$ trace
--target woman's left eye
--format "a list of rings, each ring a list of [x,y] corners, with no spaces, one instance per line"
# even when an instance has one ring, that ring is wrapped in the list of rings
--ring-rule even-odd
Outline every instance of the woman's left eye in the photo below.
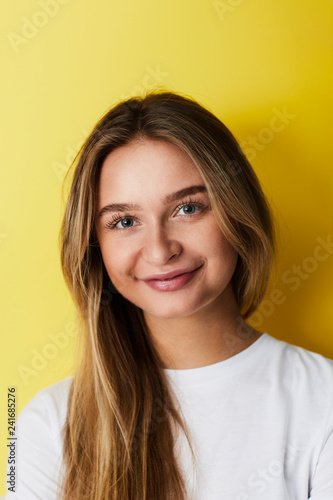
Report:
[[[179,214],[179,212],[183,211],[184,213],[179,215],[191,215],[192,215],[198,211],[203,210],[204,210],[205,206],[205,205],[197,203],[185,203],[178,207],[177,206],[178,210],[177,213]]]

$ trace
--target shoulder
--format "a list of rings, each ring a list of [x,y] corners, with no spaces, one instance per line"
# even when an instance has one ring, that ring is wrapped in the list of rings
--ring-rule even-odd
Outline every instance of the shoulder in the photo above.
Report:
[[[74,377],[75,376],[70,376],[43,389],[37,392],[36,394],[24,408],[22,412],[28,408],[40,402],[46,402],[50,404],[54,405],[59,408],[67,404],[69,394],[70,390]]]
[[[333,411],[333,360],[327,358],[320,354],[292,344],[267,336],[266,340],[267,346],[265,356],[266,372],[271,381],[274,388],[279,389],[282,394],[286,397],[290,396],[295,406],[306,408],[310,413],[322,411],[322,414],[331,414],[331,419]]]
[[[303,378],[306,379],[311,379],[315,384],[323,382],[333,384],[333,360],[327,358],[320,354],[275,338],[267,334],[266,335],[267,340],[266,344],[271,346],[272,357],[275,367],[279,367],[288,375],[292,375],[300,380]]]

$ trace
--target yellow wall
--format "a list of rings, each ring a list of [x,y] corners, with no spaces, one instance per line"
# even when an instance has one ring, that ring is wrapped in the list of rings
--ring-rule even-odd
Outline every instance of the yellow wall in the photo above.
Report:
[[[219,116],[239,139],[253,164],[277,216],[280,234],[277,274],[260,311],[252,318],[256,327],[277,337],[332,357],[332,290],[333,262],[332,233],[333,178],[332,161],[332,24],[333,4],[331,0],[227,1],[187,0],[133,0],[129,2],[68,0],[19,0],[7,3],[7,12],[1,16],[2,90],[0,98],[2,113],[0,252],[1,270],[1,363],[0,420],[1,448],[0,452],[1,494],[5,494],[7,386],[16,386],[18,412],[42,388],[72,373],[75,341],[75,313],[60,272],[57,238],[63,207],[61,200],[61,181],[74,153],[97,120],[112,104],[122,98],[159,85],[191,95]]]

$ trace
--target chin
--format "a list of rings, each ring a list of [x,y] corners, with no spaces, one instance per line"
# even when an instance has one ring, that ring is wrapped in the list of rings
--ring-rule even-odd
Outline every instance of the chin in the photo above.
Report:
[[[170,304],[165,303],[166,301],[158,307],[157,306],[152,309],[148,307],[142,307],[143,312],[146,314],[151,315],[165,319],[173,319],[182,318],[193,314],[204,306],[200,305],[186,304],[188,305],[178,303],[178,304]]]

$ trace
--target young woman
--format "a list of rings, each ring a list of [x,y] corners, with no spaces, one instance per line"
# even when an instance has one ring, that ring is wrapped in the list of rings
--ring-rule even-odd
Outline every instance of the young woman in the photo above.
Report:
[[[79,153],[61,230],[61,259],[64,276],[78,310],[83,344],[82,358],[76,375],[41,391],[21,412],[17,426],[19,466],[16,493],[8,491],[7,499],[34,500],[154,500],[333,500],[333,362],[315,353],[288,344],[249,327],[245,321],[256,309],[264,295],[274,258],[274,230],[270,210],[256,176],[232,134],[217,117],[190,98],[171,92],[153,92],[142,98],[132,98],[114,107],[99,121]]]

